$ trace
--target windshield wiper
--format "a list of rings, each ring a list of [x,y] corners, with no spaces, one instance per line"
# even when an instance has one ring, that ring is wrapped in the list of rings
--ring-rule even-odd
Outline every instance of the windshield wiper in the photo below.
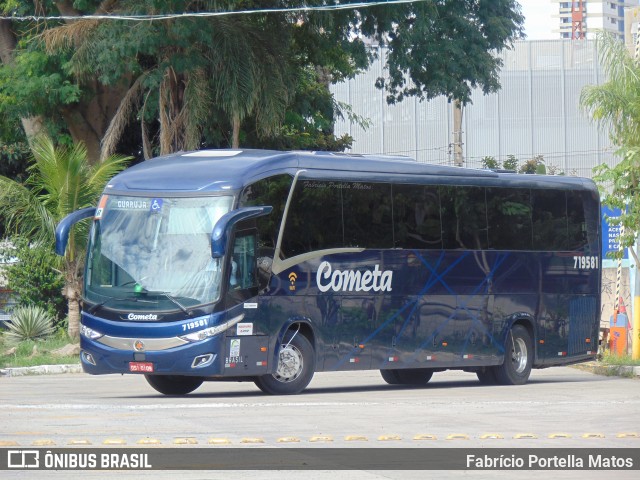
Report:
[[[144,293],[151,294],[162,295],[165,297],[181,309],[183,313],[188,314],[186,315],[192,316],[193,312],[185,307],[174,297],[167,292],[158,292],[148,291]]]

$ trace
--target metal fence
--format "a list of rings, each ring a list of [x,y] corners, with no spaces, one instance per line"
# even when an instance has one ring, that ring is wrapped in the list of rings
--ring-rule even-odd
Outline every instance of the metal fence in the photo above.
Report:
[[[604,75],[598,61],[595,41],[550,40],[546,41],[519,41],[501,55],[504,64],[500,75],[501,91],[486,96],[478,89],[472,93],[472,103],[464,108],[462,126],[462,147],[465,166],[481,168],[483,157],[490,156],[502,162],[510,155],[515,155],[520,165],[533,157],[542,155],[547,166],[572,175],[591,177],[593,167],[602,163],[614,164],[617,160],[606,128],[599,128],[579,106],[580,92],[585,85],[601,83]],[[422,102],[410,97],[395,105],[387,105],[384,91],[375,88],[375,79],[385,76],[384,65],[388,49],[377,47],[378,58],[369,70],[350,80],[331,87],[336,100],[351,105],[355,113],[369,119],[372,125],[366,130],[344,118],[336,123],[335,132],[338,136],[348,132],[354,139],[353,152],[406,155],[424,163],[454,164],[453,105],[443,97]]]

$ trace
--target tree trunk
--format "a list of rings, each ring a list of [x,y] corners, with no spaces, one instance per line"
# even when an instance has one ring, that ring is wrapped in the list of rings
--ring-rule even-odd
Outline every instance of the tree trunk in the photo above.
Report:
[[[80,308],[79,304],[80,296],[80,286],[75,282],[73,283],[68,283],[65,287],[65,295],[68,301],[68,335],[71,340],[75,341],[79,340],[80,324]]]
[[[237,149],[239,148],[239,138],[241,122],[238,114],[234,114],[233,117],[233,123],[232,144],[232,148]]]

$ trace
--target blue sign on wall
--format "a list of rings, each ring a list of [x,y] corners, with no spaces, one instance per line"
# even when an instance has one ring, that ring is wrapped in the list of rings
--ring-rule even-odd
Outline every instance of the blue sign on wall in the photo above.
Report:
[[[601,215],[602,213],[602,255],[603,259],[610,259],[607,252],[617,252],[619,248],[618,238],[620,231],[620,225],[613,225],[606,219],[620,217],[621,213],[621,209],[611,209],[602,205]],[[625,247],[623,258],[628,259],[628,249]]]

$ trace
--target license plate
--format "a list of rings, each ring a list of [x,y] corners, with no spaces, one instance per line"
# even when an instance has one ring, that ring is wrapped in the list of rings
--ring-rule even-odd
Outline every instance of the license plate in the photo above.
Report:
[[[152,373],[154,370],[154,366],[152,362],[129,362],[129,368],[130,372]]]

